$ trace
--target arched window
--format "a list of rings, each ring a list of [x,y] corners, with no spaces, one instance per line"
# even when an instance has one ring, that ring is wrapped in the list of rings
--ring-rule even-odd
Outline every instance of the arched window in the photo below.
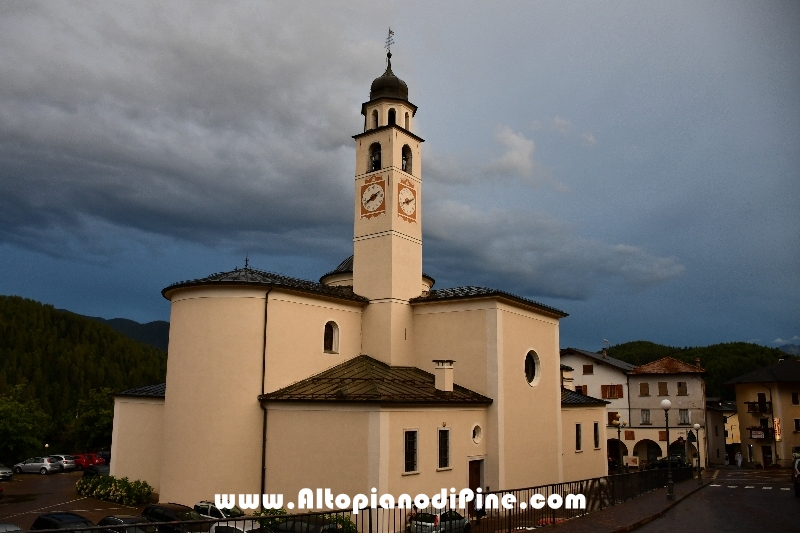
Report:
[[[391,125],[395,125],[396,123],[396,112],[394,108],[391,108],[388,113],[388,124]]]
[[[374,143],[370,146],[369,151],[368,172],[376,171],[381,169],[381,147],[379,143]]]
[[[533,351],[529,351],[525,359],[525,377],[529,385],[533,386],[538,383],[540,371],[539,367],[540,365],[538,355]]]
[[[412,153],[410,148],[408,145],[404,145],[402,149],[402,170],[410,175],[412,172]]]
[[[409,114],[407,111],[405,114],[405,126],[404,126],[406,130],[410,130],[410,119]]]
[[[339,337],[339,331],[338,326],[334,321],[330,321],[325,324],[324,333],[324,353],[338,353]]]
[[[377,110],[373,110],[372,115],[372,127],[374,128],[378,128],[378,112]]]

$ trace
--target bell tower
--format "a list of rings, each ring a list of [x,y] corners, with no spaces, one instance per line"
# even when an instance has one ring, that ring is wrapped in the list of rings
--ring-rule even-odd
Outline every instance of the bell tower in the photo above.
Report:
[[[362,104],[364,132],[354,136],[356,145],[353,285],[354,292],[371,300],[363,315],[362,352],[393,365],[411,364],[413,315],[408,300],[420,296],[425,288],[422,272],[422,192],[420,146],[423,140],[413,133],[413,121],[417,107],[408,101],[408,86],[392,72],[389,51],[386,71],[372,82],[369,101]]]

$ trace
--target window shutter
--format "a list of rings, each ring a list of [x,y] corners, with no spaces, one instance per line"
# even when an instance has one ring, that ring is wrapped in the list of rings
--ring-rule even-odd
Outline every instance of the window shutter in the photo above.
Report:
[[[622,398],[624,397],[623,386],[622,384],[618,384],[620,385],[616,385],[617,391],[617,396],[618,398]]]
[[[587,385],[583,385],[582,388],[582,394],[586,396],[588,396],[588,387]]]
[[[603,399],[607,399],[609,397],[608,392],[608,386],[606,385],[601,385],[601,396]]]

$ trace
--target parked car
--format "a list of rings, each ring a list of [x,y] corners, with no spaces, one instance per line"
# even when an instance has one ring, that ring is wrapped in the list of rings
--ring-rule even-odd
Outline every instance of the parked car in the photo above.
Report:
[[[31,526],[30,530],[65,529],[91,527],[95,525],[91,521],[84,517],[71,512],[53,512],[39,515]]]
[[[37,473],[44,475],[53,472],[61,471],[56,460],[46,456],[44,457],[34,457],[17,464],[13,468],[15,473],[19,474],[24,473]]]
[[[167,503],[165,504],[153,504],[146,506],[141,515],[151,522],[184,522],[204,519],[195,510],[190,507],[173,503]],[[164,533],[209,532],[210,524],[195,523],[193,524],[184,524],[166,525],[158,526],[159,532]]]
[[[50,455],[49,457],[56,460],[59,467],[62,471],[73,471],[76,467],[75,462],[72,456],[66,455],[62,455],[59,454],[55,455]]]
[[[89,477],[99,475],[110,475],[110,467],[107,465],[91,465],[83,471],[83,477]]]
[[[406,531],[410,533],[469,533],[471,529],[470,521],[455,510],[449,510],[440,512],[419,512],[411,516],[406,527]]]
[[[88,468],[93,465],[101,465],[106,464],[105,460],[93,453],[83,453],[81,454],[72,454],[75,464],[78,469],[84,469]]]
[[[214,502],[206,501],[201,501],[194,505],[194,509],[201,517],[211,519],[223,519],[228,518],[233,520],[213,523],[210,526],[209,533],[249,533],[260,529],[261,525],[259,521],[250,519],[244,520],[245,514],[237,505],[230,509],[218,508]]]
[[[670,456],[669,461],[673,469],[689,466],[684,457],[679,455]],[[667,458],[662,458],[649,464],[646,469],[666,469],[669,467]]]
[[[98,451],[96,455],[104,460],[106,464],[110,465],[111,459],[111,452],[108,450],[101,450],[103,451]]]
[[[0,523],[0,533],[14,532],[19,531],[23,531],[21,527],[14,525],[16,524],[4,523]]]
[[[0,480],[11,480],[13,476],[13,470],[10,468],[2,464],[0,464]]]
[[[122,527],[107,530],[108,532],[119,533],[157,533],[157,527],[148,525],[151,522],[142,516],[124,515],[113,515],[105,517],[98,522],[97,526],[111,526],[118,525]]]
[[[792,460],[791,471],[791,477],[794,484],[795,492],[795,497],[800,497],[800,458],[795,458]]]
[[[319,515],[303,516],[301,516],[284,519],[270,528],[274,533],[334,533],[342,527],[339,523]],[[228,533],[237,533],[230,530]]]

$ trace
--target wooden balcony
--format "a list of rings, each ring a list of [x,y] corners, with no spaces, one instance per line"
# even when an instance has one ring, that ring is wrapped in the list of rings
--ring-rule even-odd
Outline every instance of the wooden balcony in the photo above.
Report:
[[[773,428],[768,428],[756,426],[746,428],[750,431],[750,439],[757,440],[770,441],[774,440],[775,433]]]
[[[772,403],[771,401],[761,402],[755,401],[757,402],[744,402],[747,406],[747,413],[773,413]]]

